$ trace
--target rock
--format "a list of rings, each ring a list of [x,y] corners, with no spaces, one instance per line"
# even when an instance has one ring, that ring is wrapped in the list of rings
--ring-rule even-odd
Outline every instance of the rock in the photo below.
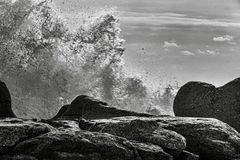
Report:
[[[179,156],[175,159],[180,160],[199,160],[199,156],[189,152],[185,151],[184,151],[180,153]]]
[[[169,130],[173,131],[181,135],[186,138],[187,144],[186,150],[199,156],[201,160],[229,160],[236,159],[240,158],[240,134],[234,129],[228,125],[216,119],[208,118],[190,118],[178,117],[163,116],[159,117],[122,117],[110,119],[100,120],[94,120],[95,124],[92,128],[97,128],[103,126],[111,129],[102,128],[103,131],[112,133],[111,127],[114,123],[118,124],[120,128],[124,128],[124,124],[122,127],[121,125],[126,123],[130,124],[132,121],[139,120],[143,121],[150,124],[157,122],[160,127]],[[169,142],[174,141],[175,137],[168,138]],[[124,135],[128,137],[131,136],[132,133],[130,131],[129,135]],[[146,136],[147,134],[150,132],[146,132]],[[115,133],[118,134],[125,134],[119,133]]]
[[[8,89],[5,83],[1,81],[0,82],[0,118],[5,117],[3,118],[8,117],[16,117],[12,110],[11,101],[11,97]]]
[[[164,152],[161,147],[154,145],[128,141],[127,139],[119,137],[104,133],[91,132],[87,131],[60,131],[48,133],[28,140],[21,143],[16,146],[12,152],[12,154],[17,155],[21,154],[26,155],[33,156],[39,159],[55,159],[62,160],[69,159],[98,160],[102,159],[107,160],[159,160],[157,159],[166,160],[172,160],[172,156]]]
[[[40,122],[48,124],[51,126],[60,130],[64,130],[69,129],[73,130],[78,131],[80,130],[79,126],[79,122],[75,120],[48,120],[42,119]]]
[[[7,152],[12,149],[15,145],[23,141],[49,132],[55,130],[54,128],[46,124],[42,123],[38,123],[36,122],[23,120],[15,118],[8,118],[6,119],[1,119],[0,122],[0,155]]]
[[[65,105],[63,106],[62,106],[56,116],[55,116],[51,119],[58,119],[67,111],[70,106],[71,105]]]
[[[89,131],[100,132],[108,133],[114,135],[126,138],[130,140],[134,140],[143,143],[152,144],[160,146],[164,149],[164,151],[172,155],[176,156],[183,151],[186,147],[186,141],[184,137],[177,133],[173,131],[162,128],[157,122],[158,121],[146,121],[139,119],[135,119],[137,120],[126,121],[112,122],[110,121],[106,123],[102,123],[96,124],[88,129]],[[81,128],[81,122],[80,124],[80,128],[83,129],[85,128]]]
[[[126,116],[128,117],[117,117],[109,119],[89,120],[82,119],[77,121],[71,120],[42,120],[42,122],[36,122],[14,118],[9,118],[0,120],[0,155],[0,159],[13,160],[29,159],[30,160],[49,160],[53,159],[64,160],[78,159],[85,160],[157,160],[197,160],[199,155],[199,160],[227,160],[240,159],[240,134],[230,126],[216,119],[208,118],[197,118],[175,117],[168,116],[142,117]],[[49,124],[57,128],[50,127]]]
[[[61,112],[65,110],[67,110],[62,114],[58,113],[53,119],[78,119],[82,118],[89,119],[100,119],[116,117],[127,116],[153,116],[149,114],[139,113],[123,110],[118,109],[113,107],[109,107],[107,103],[100,101],[84,95],[80,95],[82,96],[79,96],[73,100],[70,106],[60,109]]]
[[[174,103],[173,109],[176,116],[189,117],[201,117],[216,118],[230,125],[240,132],[240,120],[239,122],[240,116],[240,78],[239,78],[232,81],[221,87],[217,88],[214,86],[206,83],[196,82],[190,82],[186,84],[180,89],[175,98]]]
[[[11,155],[13,156],[9,155],[7,156],[1,156],[0,159],[3,160],[37,160],[35,157],[23,155]]]

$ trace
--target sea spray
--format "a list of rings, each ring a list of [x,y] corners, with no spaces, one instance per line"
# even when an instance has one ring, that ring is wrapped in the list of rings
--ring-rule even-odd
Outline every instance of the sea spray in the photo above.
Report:
[[[68,103],[78,95],[85,94],[104,100],[117,107],[140,112],[152,112],[152,107],[159,111],[155,114],[171,114],[171,105],[174,97],[173,88],[166,88],[163,92],[151,91],[144,83],[141,79],[135,76],[129,77],[124,72],[124,59],[123,55],[124,51],[123,45],[124,41],[121,35],[119,20],[115,12],[111,9],[107,11],[103,10],[100,14],[91,14],[87,18],[86,13],[83,23],[76,29],[72,29],[66,22],[54,5],[50,0],[18,0],[1,3],[0,28],[0,61],[1,67],[0,74],[0,78],[6,82],[11,92],[13,101],[13,107],[16,114],[21,117],[28,118],[49,118],[56,114],[61,106]]]

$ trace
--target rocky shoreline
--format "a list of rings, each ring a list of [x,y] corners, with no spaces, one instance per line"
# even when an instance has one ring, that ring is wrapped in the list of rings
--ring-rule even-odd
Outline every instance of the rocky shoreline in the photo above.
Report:
[[[0,120],[0,149],[1,159],[6,160],[82,160],[160,160],[227,160],[240,159],[240,134],[235,130],[225,123],[215,119],[199,118],[188,118],[165,116],[144,117],[128,116],[108,119],[90,120],[44,120],[37,122],[15,118],[7,118]]]
[[[148,114],[132,112],[111,107],[106,103],[87,96],[78,96],[71,104],[64,106],[54,118],[46,120],[28,120],[15,117],[1,117],[0,122],[0,159],[3,160],[235,160],[240,159],[240,134],[233,128],[227,124],[219,120],[212,118],[179,117],[167,116],[156,116]],[[2,109],[7,106],[1,105]]]

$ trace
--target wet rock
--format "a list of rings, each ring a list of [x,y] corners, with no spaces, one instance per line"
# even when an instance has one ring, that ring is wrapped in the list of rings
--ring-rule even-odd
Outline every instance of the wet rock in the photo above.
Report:
[[[72,130],[78,131],[80,130],[79,125],[79,120],[48,120],[42,119],[40,122],[48,124],[53,127],[57,128],[59,130],[71,129]]]
[[[182,151],[176,159],[177,160],[199,160],[199,156],[189,152],[185,151],[183,151],[183,153]]]
[[[88,96],[82,95],[80,96],[79,96],[73,100],[70,106],[64,106],[64,108],[60,109],[59,113],[52,119],[78,119],[82,118],[89,119],[100,119],[116,117],[127,116],[153,116],[149,114],[148,114],[132,112],[132,111],[121,110],[113,107],[108,106],[108,104],[104,102],[94,99]],[[60,112],[64,112],[62,111],[66,110],[65,112],[61,114]]]
[[[196,82],[190,82],[186,84],[180,89],[175,98],[174,103],[173,109],[176,116],[189,117],[201,117],[216,118],[228,124],[233,127],[238,131],[240,131],[240,120],[239,122],[240,114],[240,78],[239,78],[232,81],[221,87],[216,88],[215,86],[206,83]]]
[[[3,160],[37,160],[35,157],[23,155],[9,155],[7,156],[1,156],[0,159]]]
[[[5,83],[1,81],[0,82],[0,118],[11,117],[16,117],[12,110],[11,101],[11,97],[8,89]]]
[[[2,120],[0,122],[0,153],[4,158],[16,160],[26,157],[30,159],[45,160],[55,159],[62,160],[80,159],[93,160],[99,159],[110,160],[114,159],[121,160],[173,160],[197,160],[199,155],[199,160],[225,160],[240,159],[240,136],[238,132],[225,123],[215,119],[207,118],[190,118],[165,116],[151,117],[137,117],[130,116],[126,117],[118,117],[110,119],[88,120],[82,119],[77,121],[69,120],[50,120],[39,122],[28,121],[15,118]],[[49,124],[57,128],[50,127]]]
[[[28,139],[44,134],[55,130],[54,128],[46,124],[34,122],[32,121],[27,121],[15,118],[9,118],[5,119],[1,119],[0,122],[0,155],[7,152],[17,145],[19,143]]]
[[[165,160],[172,160],[172,156],[166,153],[159,146],[137,143],[139,142],[131,142],[124,138],[119,137],[104,133],[91,132],[85,131],[69,131],[60,131],[48,133],[28,140],[21,143],[16,146],[12,153],[16,155],[22,154],[26,155],[33,156],[39,159],[57,159],[61,160],[68,159],[83,159],[94,160],[98,159],[111,160],[156,160],[160,159]],[[152,157],[148,157],[148,155]]]
[[[111,119],[109,122],[105,123],[100,123],[90,127],[88,130],[98,132],[102,132],[126,138],[130,140],[133,140],[144,143],[157,145],[162,147],[165,151],[172,155],[176,156],[183,151],[186,147],[186,141],[184,137],[177,133],[173,131],[162,128],[157,122],[158,121],[146,121],[139,119],[135,119],[137,120],[112,122]]]
[[[208,118],[189,118],[164,116],[160,117],[154,117],[150,118],[146,117],[122,117],[110,119],[100,120],[94,120],[95,124],[95,128],[103,126],[110,126],[110,131],[103,128],[103,131],[112,133],[111,128],[112,124],[117,123],[121,128],[121,124],[131,123],[132,121],[139,120],[143,121],[147,123],[155,123],[157,122],[160,127],[168,130],[173,131],[181,135],[186,138],[187,144],[186,150],[199,156],[201,160],[228,160],[240,158],[240,134],[234,129],[228,125],[216,119]],[[121,134],[120,132],[115,134]],[[127,138],[130,135],[126,135]],[[171,140],[168,141],[171,142]]]

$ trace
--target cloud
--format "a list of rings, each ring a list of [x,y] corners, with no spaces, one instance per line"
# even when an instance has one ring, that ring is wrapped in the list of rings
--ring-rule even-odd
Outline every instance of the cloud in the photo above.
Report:
[[[194,56],[195,54],[195,53],[188,51],[181,51],[182,54],[186,56]]]
[[[204,50],[198,49],[197,52],[201,55],[213,55],[211,56],[219,55],[220,54],[218,50]]]
[[[176,43],[177,42],[169,41],[164,41],[163,48],[167,49],[170,48],[177,48],[181,46]]]
[[[233,40],[234,39],[233,36],[229,35],[223,35],[225,36],[213,37],[213,41],[218,42],[229,42]]]
[[[144,24],[149,27],[160,27],[165,26],[163,27],[169,26],[167,27],[176,26],[185,26],[198,27],[202,26],[209,27],[225,27],[223,28],[233,27],[240,28],[240,23],[237,21],[226,19],[214,19],[189,16],[185,14],[167,13],[145,13],[133,12],[129,12],[125,11],[127,12],[122,12],[122,16],[121,20],[126,23],[137,25],[141,24],[144,25]]]

